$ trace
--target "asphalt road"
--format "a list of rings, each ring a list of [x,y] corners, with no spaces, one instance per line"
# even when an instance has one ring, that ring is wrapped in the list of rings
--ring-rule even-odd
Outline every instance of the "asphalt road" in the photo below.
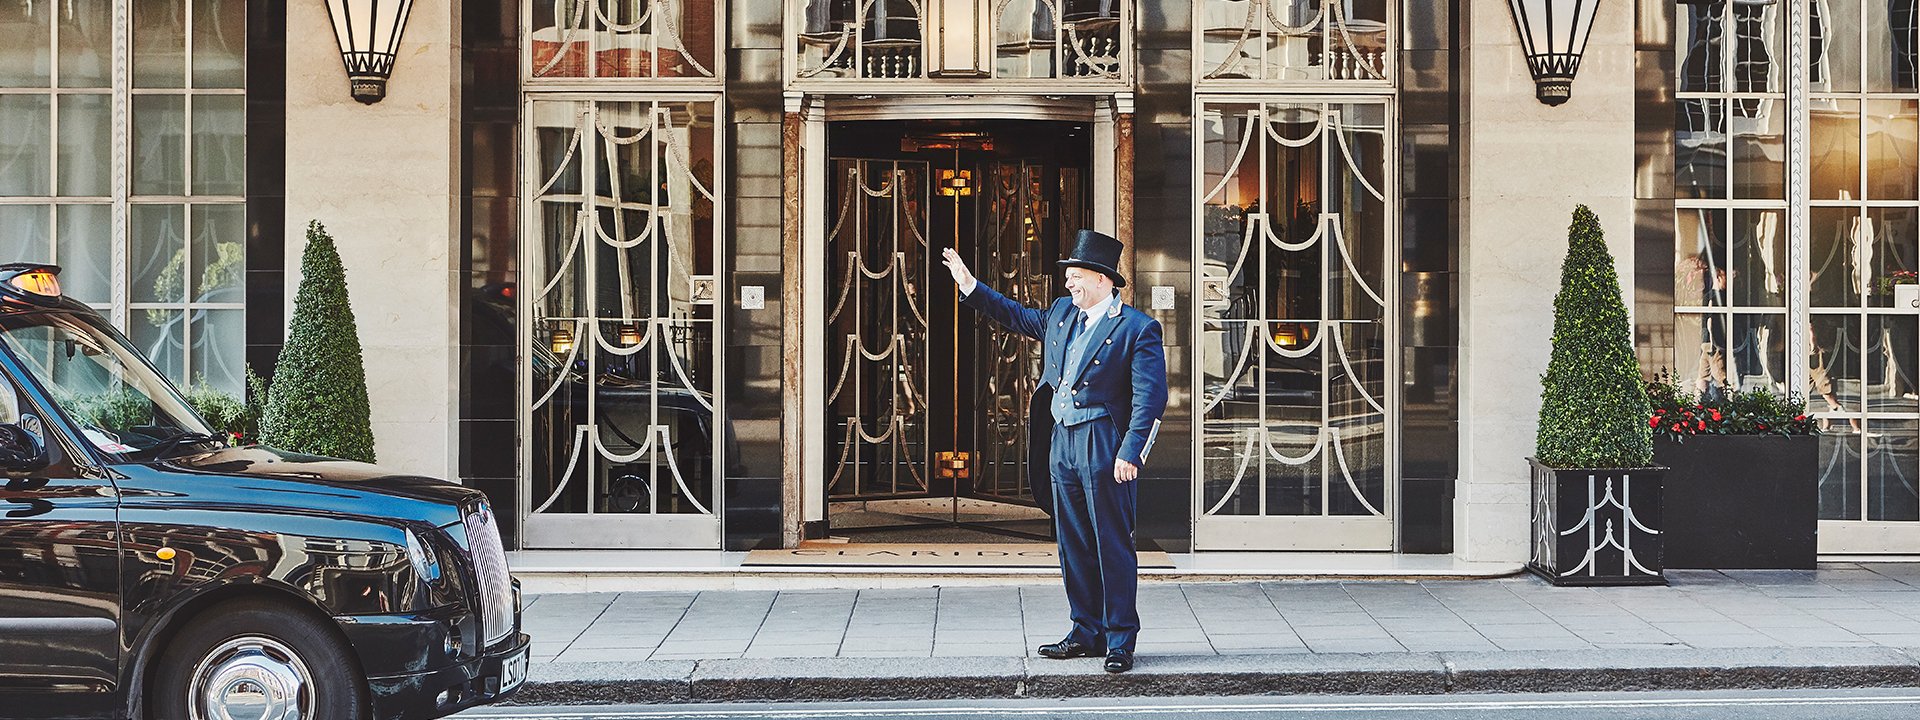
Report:
[[[1743,720],[1909,720],[1920,716],[1920,688],[1890,689],[1763,691],[1341,697],[1170,698],[852,703],[732,704],[699,705],[515,707],[481,708],[454,716],[470,720],[833,720],[1042,720],[1054,718],[1148,718],[1171,720],[1237,720],[1309,718],[1313,720],[1517,720],[1528,719],[1578,720],[1720,720],[1728,718]]]

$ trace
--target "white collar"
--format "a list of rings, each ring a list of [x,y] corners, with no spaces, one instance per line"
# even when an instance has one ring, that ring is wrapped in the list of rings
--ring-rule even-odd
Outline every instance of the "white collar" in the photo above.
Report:
[[[1082,310],[1083,314],[1083,322],[1096,321],[1108,313],[1112,305],[1118,302],[1118,296],[1117,291],[1111,293],[1102,301],[1089,309]]]

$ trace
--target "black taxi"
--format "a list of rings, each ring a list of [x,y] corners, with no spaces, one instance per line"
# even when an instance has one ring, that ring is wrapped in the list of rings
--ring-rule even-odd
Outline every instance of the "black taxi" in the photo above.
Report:
[[[519,583],[509,575],[493,511],[482,494],[455,484],[385,471],[378,466],[228,443],[193,412],[176,389],[96,311],[61,295],[53,265],[0,264],[0,551],[0,718],[294,719],[431,718],[506,698],[527,677],[528,637],[520,631]]]

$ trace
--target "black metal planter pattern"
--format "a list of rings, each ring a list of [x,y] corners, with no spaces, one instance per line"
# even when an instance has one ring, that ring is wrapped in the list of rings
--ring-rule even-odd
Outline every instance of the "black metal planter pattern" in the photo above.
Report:
[[[1556,469],[1529,458],[1532,469],[1532,553],[1527,569],[1558,586],[1665,585],[1663,573],[1662,486],[1666,468]]]
[[[1666,565],[1675,568],[1708,569],[1814,569],[1817,557],[1819,436],[1702,436],[1678,444],[1661,438],[1655,441],[1655,461],[1670,468],[1664,489]]]

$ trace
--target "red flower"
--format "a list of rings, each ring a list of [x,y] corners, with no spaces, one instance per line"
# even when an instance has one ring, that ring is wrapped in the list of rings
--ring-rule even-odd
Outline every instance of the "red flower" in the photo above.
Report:
[[[1762,423],[1757,424],[1757,429],[1762,430],[1766,430],[1767,428],[1766,424]]]
[[[1649,423],[1650,427],[1657,428],[1659,427],[1661,420],[1658,416],[1649,419]]]
[[[1696,421],[1697,429],[1701,430],[1705,430],[1705,421]]]
[[[1717,422],[1722,420],[1723,418],[1721,411],[1717,409],[1713,409],[1711,412],[1711,419]]]
[[[1803,422],[1808,419],[1806,415],[1802,414],[1795,417],[1795,421],[1799,422]]]

